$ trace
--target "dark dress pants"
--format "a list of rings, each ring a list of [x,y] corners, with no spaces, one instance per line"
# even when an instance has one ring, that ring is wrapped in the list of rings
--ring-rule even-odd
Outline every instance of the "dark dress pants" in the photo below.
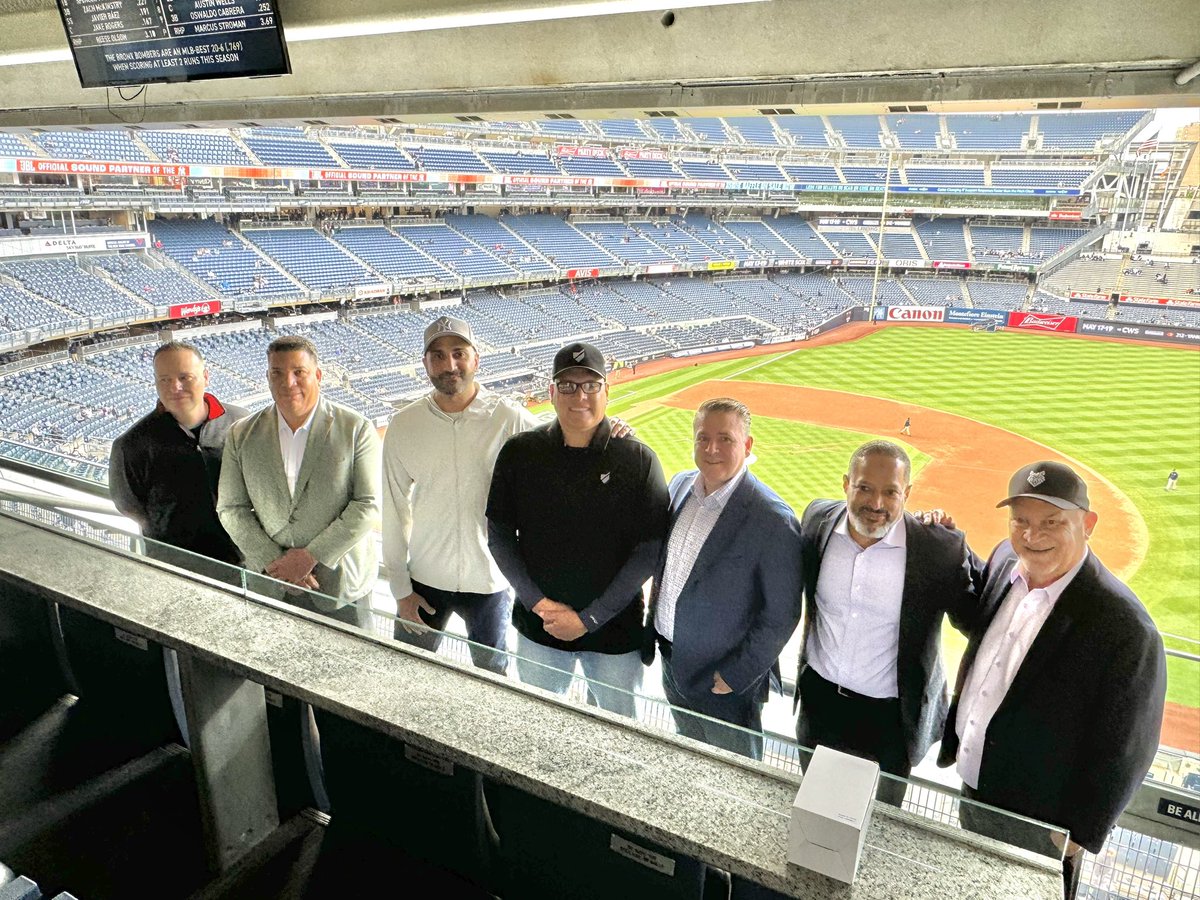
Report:
[[[806,666],[799,679],[800,710],[797,725],[797,734],[802,764],[807,768],[813,749],[819,745],[878,762],[881,772],[907,779],[911,772],[898,699],[877,699],[850,692],[825,679],[810,666]],[[881,778],[876,798],[895,806],[901,806],[907,785],[894,778]]]
[[[675,681],[670,654],[670,645],[660,639],[659,646],[661,652],[663,689],[671,708],[677,732],[682,735],[760,761],[763,754],[763,740],[761,718],[764,697],[758,689],[745,694],[730,693],[721,695],[708,693],[699,703],[684,696]]]

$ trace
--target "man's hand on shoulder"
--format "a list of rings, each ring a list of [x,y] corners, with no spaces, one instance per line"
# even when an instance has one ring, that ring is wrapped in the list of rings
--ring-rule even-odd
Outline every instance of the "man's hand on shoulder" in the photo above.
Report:
[[[733,689],[728,685],[719,672],[714,672],[713,681],[713,686],[711,690],[712,694],[723,695],[733,693]]]
[[[917,521],[927,526],[940,526],[952,530],[956,528],[955,522],[951,514],[939,508],[935,508],[927,511],[919,510],[915,510],[911,513]]]
[[[400,624],[409,634],[414,634],[429,630],[429,626],[422,620],[418,610],[423,610],[431,616],[436,613],[436,609],[429,604],[426,599],[415,591],[397,601],[397,613]]]
[[[610,417],[610,430],[613,437],[618,438],[631,438],[636,437],[636,430],[629,423],[618,417]]]

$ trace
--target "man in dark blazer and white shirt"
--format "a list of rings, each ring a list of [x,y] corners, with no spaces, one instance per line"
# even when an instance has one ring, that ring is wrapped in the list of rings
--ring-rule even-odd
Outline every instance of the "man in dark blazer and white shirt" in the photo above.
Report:
[[[761,712],[773,674],[777,679],[779,654],[795,629],[800,616],[800,559],[797,523],[792,508],[745,468],[752,445],[750,411],[736,399],[720,398],[703,402],[693,419],[695,469],[677,474],[670,485],[671,526],[655,579],[646,631],[645,662],[652,660],[656,644],[661,653],[663,686],[679,733],[759,760],[762,755]],[[690,715],[688,710],[719,721]]]
[[[803,749],[825,746],[877,761],[883,772],[904,779],[940,736],[949,704],[940,646],[944,616],[964,634],[975,624],[978,613],[979,567],[960,531],[927,527],[903,509],[911,487],[911,464],[902,447],[878,439],[856,449],[843,480],[846,501],[814,500],[803,514],[801,529],[805,623],[797,683],[797,740]],[[896,805],[903,800],[905,785],[900,780],[881,778],[879,798]]]
[[[1135,595],[1109,572],[1086,545],[1098,519],[1090,507],[1086,483],[1066,464],[1043,461],[1023,467],[1011,478],[1007,498],[998,505],[1009,507],[1010,538],[994,549],[986,569],[984,620],[972,636],[959,668],[956,691],[942,742],[939,764],[957,763],[965,797],[1068,830],[1070,840],[965,802],[959,815],[965,827],[1041,853],[1064,852],[1064,889],[1068,899],[1077,891],[1082,849],[1099,852],[1108,833],[1149,769],[1159,742],[1166,687],[1165,656],[1161,635]]]

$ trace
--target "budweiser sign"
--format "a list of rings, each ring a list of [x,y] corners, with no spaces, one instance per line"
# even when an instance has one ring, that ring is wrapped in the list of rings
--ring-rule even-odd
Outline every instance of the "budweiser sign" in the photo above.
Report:
[[[1054,314],[1027,312],[1011,312],[1009,316],[1008,326],[1028,330],[1037,330],[1051,332],[1065,332],[1072,333],[1076,331],[1077,317]]]
[[[886,319],[890,321],[929,322],[945,322],[945,307],[907,306],[890,306],[887,310]]]
[[[194,317],[198,316],[216,314],[221,311],[221,301],[216,300],[186,304],[174,305],[169,308],[169,317],[174,319]]]

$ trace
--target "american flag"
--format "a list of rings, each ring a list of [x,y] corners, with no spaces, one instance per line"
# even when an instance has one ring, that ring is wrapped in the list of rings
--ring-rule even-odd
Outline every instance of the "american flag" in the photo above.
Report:
[[[1153,152],[1158,149],[1158,131],[1156,131],[1136,147],[1136,153],[1141,154]]]

